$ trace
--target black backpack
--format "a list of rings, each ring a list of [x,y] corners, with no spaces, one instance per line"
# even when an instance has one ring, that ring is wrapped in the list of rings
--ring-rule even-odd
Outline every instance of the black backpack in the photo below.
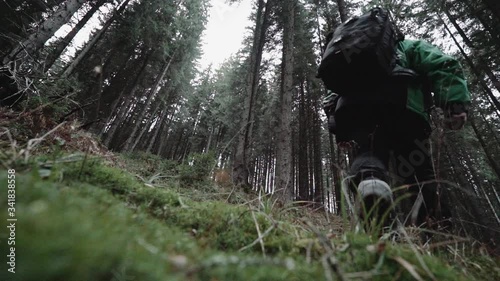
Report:
[[[318,77],[322,79],[327,89],[341,95],[373,91],[375,86],[388,80],[393,74],[397,61],[396,47],[398,42],[405,38],[393,23],[388,11],[382,8],[374,8],[359,17],[354,18],[337,27],[325,50],[318,71]]]

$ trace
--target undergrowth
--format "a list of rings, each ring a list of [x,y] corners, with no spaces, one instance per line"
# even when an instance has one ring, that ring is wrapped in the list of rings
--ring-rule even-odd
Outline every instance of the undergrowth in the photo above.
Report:
[[[74,131],[69,123],[48,140],[49,145],[36,147],[27,143],[18,144],[11,142],[0,158],[3,166],[16,169],[16,253],[15,275],[7,271],[6,254],[10,250],[6,242],[9,236],[4,227],[0,234],[0,251],[4,259],[0,267],[0,280],[245,280],[500,280],[499,261],[474,250],[463,243],[447,244],[436,252],[415,244],[396,243],[389,239],[379,239],[374,235],[342,230],[342,220],[324,212],[311,211],[300,204],[279,205],[271,196],[250,194],[230,186],[219,186],[211,180],[210,173],[215,163],[213,155],[207,154],[193,155],[183,164],[142,153],[112,155],[103,150],[91,137]],[[1,188],[0,201],[0,220],[7,222],[7,191]],[[7,172],[1,172],[0,182],[7,183]],[[71,149],[84,152],[70,153]]]
[[[328,232],[328,228],[312,223],[316,218],[325,216],[294,205],[282,207],[275,206],[271,198],[238,195],[243,203],[228,204],[227,195],[235,192],[217,187],[206,177],[185,181],[180,177],[177,164],[146,155],[129,155],[120,157],[119,164],[111,165],[95,157],[57,156],[68,161],[56,161],[51,157],[40,157],[16,173],[16,274],[9,273],[3,261],[0,270],[0,280],[455,280],[494,280],[500,277],[497,263],[491,258],[477,253],[472,259],[461,253],[450,255],[451,250],[432,254],[405,244],[377,240],[366,234]],[[6,253],[6,231],[1,231],[1,252]],[[6,193],[2,191],[0,206],[7,206]],[[0,221],[7,221],[7,211],[0,212]],[[0,182],[7,182],[7,173],[1,173]],[[203,200],[200,195],[204,192],[209,199]],[[210,192],[220,195],[208,196]]]

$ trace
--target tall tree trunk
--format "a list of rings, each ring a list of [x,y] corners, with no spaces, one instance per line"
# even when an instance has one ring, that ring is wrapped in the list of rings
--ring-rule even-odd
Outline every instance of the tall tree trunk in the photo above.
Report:
[[[465,4],[465,8],[468,14],[474,18],[475,18],[481,23],[482,27],[483,28],[478,28],[485,31],[490,34],[491,37],[499,41],[500,37],[500,31],[491,26],[491,21],[489,20],[490,16],[488,13],[485,13],[484,5],[478,4],[480,5],[474,4],[474,1],[464,0],[459,0],[464,6]]]
[[[313,167],[315,177],[314,178],[315,183],[314,184],[315,189],[314,192],[314,200],[317,204],[321,204],[323,207],[324,199],[323,172],[322,158],[321,139],[321,121],[318,114],[319,110],[315,101],[313,108],[313,130],[312,134],[314,151],[314,169]]]
[[[160,107],[158,104],[154,109],[150,117],[147,121],[145,126],[142,127],[139,133],[131,147],[126,151],[130,151],[130,152],[134,151],[137,146],[145,133],[148,131],[149,131],[150,127],[154,121],[155,118],[157,113],[160,108]]]
[[[150,141],[146,150],[146,153],[148,153],[152,150],[153,146],[155,143],[157,138],[161,131],[164,124],[165,119],[168,113],[168,108],[164,108],[166,109],[163,109],[159,119],[155,128],[154,129],[154,133]]]
[[[257,14],[256,19],[256,24],[253,36],[253,41],[248,66],[246,81],[246,88],[244,104],[244,108],[242,114],[241,124],[242,128],[239,134],[233,164],[233,171],[232,175],[234,184],[241,187],[249,188],[249,183],[248,179],[249,175],[249,163],[248,154],[250,143],[253,120],[253,108],[259,80],[259,73],[263,49],[265,42],[265,37],[269,24],[269,17],[272,5],[274,0],[267,0],[266,4],[263,0],[258,0]]]
[[[345,1],[346,0],[336,0],[338,8],[338,9],[340,16],[342,22],[344,22],[348,20],[348,14],[347,7]]]
[[[298,189],[297,200],[304,201],[309,200],[309,189],[313,186],[309,184],[308,180],[310,177],[308,163],[308,151],[307,147],[308,139],[308,126],[307,122],[305,94],[304,86],[304,82],[301,82],[300,87],[300,91],[299,114],[298,121],[299,125],[297,137],[298,141],[298,150],[296,154],[298,154],[298,163],[297,167],[298,171],[298,183],[297,187]]]
[[[168,122],[162,132],[159,143],[158,148],[155,154],[159,156],[164,154],[163,153],[165,152],[168,138],[169,138],[168,130],[170,127],[173,119],[177,112],[177,107],[170,115],[168,119],[167,117]]]
[[[331,160],[330,166],[330,170],[332,177],[332,190],[335,200],[335,206],[336,210],[335,210],[337,214],[341,214],[341,181],[342,179],[340,170],[337,165],[338,165],[337,158],[335,152],[335,141],[333,135],[329,133],[330,162]]]
[[[469,188],[473,188],[477,196],[468,196],[467,201],[468,204],[462,203],[467,208],[464,210],[473,215],[473,226],[476,232],[475,238],[481,241],[498,245],[498,226],[500,223],[500,219],[497,214],[498,208],[494,207],[489,194],[486,191],[484,185],[491,187],[491,183],[479,177],[479,173],[476,169],[478,163],[472,160],[471,151],[462,145],[458,145],[453,151],[458,155],[457,159],[466,175],[469,182],[467,186]],[[451,136],[449,140],[456,144],[459,141]],[[474,120],[471,120],[471,125],[474,125]]]
[[[87,55],[89,51],[93,48],[100,39],[111,25],[118,17],[120,13],[124,11],[126,7],[131,0],[125,0],[121,5],[114,13],[106,22],[103,26],[92,38],[72,61],[70,65],[64,70],[61,76],[63,77],[67,77],[71,75],[75,69],[80,63]]]
[[[0,17],[0,39],[0,65],[4,58],[21,42],[29,36],[29,27],[39,27],[43,22],[45,13],[47,19],[54,13],[54,8],[60,5],[65,0],[54,0],[50,1],[36,0],[23,1],[15,0],[5,0],[0,2],[0,13],[2,14]]]
[[[107,120],[101,131],[99,135],[101,138],[108,130],[106,127],[111,121],[114,116],[115,111],[117,110],[118,106],[122,101],[125,96],[132,97],[138,84],[140,80],[144,75],[145,71],[150,59],[153,52],[149,51],[145,51],[145,53],[142,58],[133,61],[135,68],[137,68],[137,63],[141,62],[141,65],[139,69],[135,69],[133,73],[123,73],[122,77],[126,77],[126,82],[121,89],[114,88],[110,89],[106,89],[111,91],[109,95],[114,92],[119,92],[118,96],[111,104],[111,109],[106,117]],[[122,84],[123,79],[116,82]],[[128,70],[129,70],[129,67],[124,67]],[[134,79],[130,79],[132,75]]]
[[[294,40],[294,21],[296,0],[282,1],[283,15],[284,20],[283,27],[283,48],[281,70],[280,105],[280,113],[276,139],[276,192],[281,195],[281,201],[287,202],[293,199],[293,187],[291,178],[292,174],[291,135],[292,109],[293,83],[293,70],[294,58],[293,54]]]
[[[179,133],[178,131],[178,136],[176,141],[174,145],[172,145],[169,158],[172,159],[181,160],[182,158],[182,154],[179,152],[184,150],[182,148],[184,142],[183,141],[185,138],[186,140],[185,133],[186,129],[181,129]]]
[[[116,145],[111,145],[112,142],[118,129],[122,127],[127,117],[127,113],[131,105],[134,100],[133,98],[129,98],[124,101],[122,105],[120,105],[119,109],[115,116],[114,121],[109,125],[110,129],[107,131],[106,136],[103,142],[103,143],[106,147],[111,148],[116,150],[119,147],[115,144]]]
[[[495,148],[499,151],[498,149],[500,149],[500,140],[497,135],[497,130],[494,129],[490,121],[489,123],[488,121],[481,110],[480,109],[476,111],[479,115],[481,117],[482,123],[486,125],[489,131],[489,133],[485,135],[493,136],[493,137],[495,140]]]
[[[493,157],[493,152],[492,154],[489,148],[485,142],[476,125],[474,118],[470,118],[470,123],[478,139],[491,167],[495,173],[496,173],[498,178],[500,178],[500,167],[497,162]]]
[[[481,79],[482,77],[481,73],[480,73],[472,60],[466,53],[457,40],[445,22],[441,18],[441,22],[455,43],[455,44],[458,48],[460,52],[471,69],[478,79],[479,82],[483,88],[489,98],[493,103],[495,106],[497,111],[500,111],[500,104],[499,100],[495,97],[491,90],[485,82]]]
[[[263,164],[263,170],[262,177],[260,183],[259,189],[258,191],[266,192],[266,184],[268,180],[270,156],[269,145],[264,155]]]
[[[37,31],[31,35],[12,50],[8,55],[3,58],[2,63],[6,65],[15,60],[18,59],[23,50],[27,53],[28,56],[36,56],[36,54],[55,33],[58,29],[69,21],[74,13],[85,3],[85,0],[68,0],[51,16],[46,20],[43,23]]]
[[[95,4],[91,8],[84,16],[67,35],[58,42],[55,47],[50,53],[45,61],[44,68],[44,72],[48,71],[57,59],[60,57],[64,50],[74,38],[78,33],[85,25],[94,15],[99,9],[107,0],[100,0]]]
[[[311,100],[312,96],[309,89],[307,89],[308,97],[305,102],[306,110],[306,129],[303,133],[307,135],[307,140],[305,144],[306,145],[303,149],[307,150],[308,168],[308,176],[309,180],[308,185],[309,201],[313,202],[315,198],[315,176],[316,176],[314,168],[314,157],[313,132],[312,134],[314,124],[313,115],[311,107]]]
[[[460,26],[456,21],[456,20],[450,13],[445,6],[443,9],[446,15],[450,21],[462,38],[464,42],[469,48],[477,50],[477,46],[471,41]],[[488,77],[497,91],[500,91],[500,82],[496,76],[488,65],[481,56],[476,56],[478,59],[479,64],[479,68],[484,71],[484,72]]]
[[[124,148],[125,151],[130,151],[136,134],[139,129],[142,125],[141,125],[146,113],[159,90],[160,84],[163,80],[168,70],[175,55],[175,51],[170,58],[168,62],[165,62],[163,67],[154,84],[150,91],[150,92],[137,119],[133,129],[126,142]]]
[[[126,118],[129,107],[133,99],[133,97],[139,86],[139,83],[145,74],[146,72],[145,70],[151,58],[152,52],[149,52],[146,56],[140,69],[135,77],[132,81],[123,91],[120,96],[123,97],[129,97],[126,101],[123,106],[121,106],[115,116],[116,121],[112,123],[110,128],[107,132],[107,135],[103,143],[108,147],[117,129],[122,125]],[[110,124],[112,117],[112,113],[111,113],[106,124]],[[121,103],[120,98],[117,104]],[[103,135],[104,131],[100,134]],[[115,111],[116,105],[113,111]]]

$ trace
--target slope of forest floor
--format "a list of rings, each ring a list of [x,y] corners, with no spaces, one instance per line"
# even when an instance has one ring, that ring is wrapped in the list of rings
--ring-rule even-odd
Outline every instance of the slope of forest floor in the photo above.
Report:
[[[500,262],[469,242],[452,241],[424,246],[409,242],[396,242],[392,239],[380,239],[373,235],[351,232],[345,219],[320,211],[314,211],[298,203],[282,206],[268,196],[244,193],[229,186],[216,185],[210,178],[213,160],[209,154],[193,156],[189,162],[180,164],[147,154],[114,154],[103,148],[95,138],[85,132],[78,130],[75,124],[66,123],[40,133],[38,140],[30,136],[36,127],[26,120],[3,114],[1,123],[0,158],[3,167],[0,173],[0,182],[7,183],[10,168],[15,170],[15,274],[6,270],[12,267],[6,263],[8,233],[4,225],[0,234],[0,250],[2,258],[0,269],[0,280],[267,280],[500,280]],[[2,187],[0,201],[0,221],[7,223],[8,194]]]

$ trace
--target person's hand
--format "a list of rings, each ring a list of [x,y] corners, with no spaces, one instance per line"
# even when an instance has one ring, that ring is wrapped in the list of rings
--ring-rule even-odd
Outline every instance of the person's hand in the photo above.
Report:
[[[447,118],[444,121],[446,129],[447,128],[453,130],[459,130],[463,128],[467,119],[467,113],[465,112],[463,112],[459,114],[452,114]]]

